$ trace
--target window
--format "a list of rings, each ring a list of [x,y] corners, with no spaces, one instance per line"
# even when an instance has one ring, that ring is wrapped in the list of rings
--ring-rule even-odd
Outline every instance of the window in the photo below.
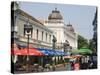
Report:
[[[46,34],[46,43],[47,41],[47,32]]]
[[[49,35],[49,41],[51,44],[51,35]]]
[[[38,39],[38,28],[37,30],[37,41]]]
[[[43,40],[43,34],[44,32],[42,30],[42,42]]]

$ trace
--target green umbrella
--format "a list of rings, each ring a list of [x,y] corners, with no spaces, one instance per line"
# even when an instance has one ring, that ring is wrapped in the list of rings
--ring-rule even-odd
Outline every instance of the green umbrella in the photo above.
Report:
[[[86,48],[81,48],[80,50],[79,48],[79,53],[82,54],[92,54],[92,51],[90,49]]]
[[[92,51],[90,49],[86,48],[82,48],[78,50],[74,50],[73,49],[72,54],[92,54]]]

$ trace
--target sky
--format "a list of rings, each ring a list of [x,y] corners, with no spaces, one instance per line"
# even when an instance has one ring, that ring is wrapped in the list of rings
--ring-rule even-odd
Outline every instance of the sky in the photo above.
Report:
[[[43,3],[27,2],[19,2],[20,8],[31,15],[36,18],[40,18],[47,19],[49,15],[52,11],[53,10],[56,8],[58,9],[63,17],[64,22],[67,24],[70,24],[68,23],[72,24],[76,32],[81,35],[87,39],[91,39],[93,36],[93,28],[92,21],[93,21],[96,9],[96,6],[93,6],[79,5],[59,4]]]

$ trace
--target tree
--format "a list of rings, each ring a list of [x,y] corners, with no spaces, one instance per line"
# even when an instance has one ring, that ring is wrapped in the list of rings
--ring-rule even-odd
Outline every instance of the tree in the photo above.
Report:
[[[91,38],[89,41],[89,49],[93,50],[93,40]]]
[[[78,35],[78,49],[85,47],[85,48],[89,48],[89,45],[88,40],[83,37],[84,36]]]

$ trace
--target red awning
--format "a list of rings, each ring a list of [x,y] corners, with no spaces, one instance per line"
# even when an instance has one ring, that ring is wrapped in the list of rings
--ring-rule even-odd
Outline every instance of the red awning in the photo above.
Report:
[[[44,54],[36,49],[35,48],[31,48],[30,47],[29,52],[27,48],[19,50],[11,50],[11,54],[14,55],[30,55],[39,56],[43,56]]]

